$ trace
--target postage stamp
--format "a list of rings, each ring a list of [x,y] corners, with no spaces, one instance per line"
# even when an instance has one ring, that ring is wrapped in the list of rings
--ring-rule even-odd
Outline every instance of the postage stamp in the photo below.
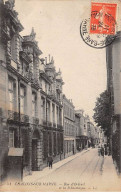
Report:
[[[116,12],[117,4],[100,3],[96,3],[92,2],[91,6],[91,10],[90,27],[90,33],[103,34],[107,34],[111,35],[113,34],[114,36],[115,32],[116,18]]]
[[[114,41],[116,32],[116,12],[117,4],[101,3],[96,3],[92,2],[91,7],[91,11],[90,18],[87,18],[83,20],[80,26],[80,34],[84,42],[88,45],[94,48],[100,49],[105,47],[109,45]]]

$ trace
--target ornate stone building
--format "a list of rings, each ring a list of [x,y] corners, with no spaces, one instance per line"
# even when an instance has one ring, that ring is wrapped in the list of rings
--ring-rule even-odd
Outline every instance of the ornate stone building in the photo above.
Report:
[[[23,27],[18,19],[17,13],[14,9],[14,1],[6,1],[5,3],[1,0],[0,3],[0,76],[0,140],[0,178],[3,178],[7,173],[6,164],[9,150],[12,148],[23,148],[24,151],[23,156],[23,165],[24,175],[31,174],[32,170],[41,170],[48,164],[46,162],[48,154],[52,155],[55,161],[60,160],[63,156],[63,117],[62,94],[62,85],[64,84],[62,79],[61,72],[56,72],[53,57],[49,62],[39,57],[42,53],[35,38],[36,35],[33,28],[30,35],[21,37],[19,33],[23,30]]]

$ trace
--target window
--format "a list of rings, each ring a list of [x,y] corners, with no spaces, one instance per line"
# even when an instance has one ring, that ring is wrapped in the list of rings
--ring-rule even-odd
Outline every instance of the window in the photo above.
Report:
[[[47,121],[50,121],[50,102],[47,102]]]
[[[14,130],[9,130],[9,147],[14,147]]]
[[[20,87],[20,111],[23,115],[24,112],[25,104],[25,91],[24,87]]]
[[[46,116],[44,115],[46,115],[45,110],[45,100],[42,96],[41,100],[42,104],[41,105],[42,109],[41,110],[41,115],[43,120],[46,120]]]
[[[13,110],[14,108],[14,82],[11,78],[11,80],[9,80],[8,88],[9,94],[9,106],[10,110]]]
[[[52,104],[52,115],[53,119],[52,120],[54,124],[55,122],[55,106],[56,105]]]
[[[34,93],[32,93],[32,116],[34,117],[36,114],[36,94]]]

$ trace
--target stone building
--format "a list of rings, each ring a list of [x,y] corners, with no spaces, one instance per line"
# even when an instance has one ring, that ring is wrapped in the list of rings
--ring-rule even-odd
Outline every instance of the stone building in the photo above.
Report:
[[[76,150],[79,151],[80,151],[81,147],[81,142],[80,138],[81,134],[80,125],[80,115],[76,113],[75,114],[75,125],[76,139]]]
[[[79,125],[79,135],[78,136],[80,137],[80,141],[77,141],[81,143],[79,145],[80,149],[81,150],[88,146],[88,129],[87,128],[88,116],[84,116],[84,110],[77,110],[75,111],[76,115],[78,115],[80,119],[79,122],[80,120]]]
[[[120,31],[118,32],[117,32],[115,40],[113,41],[111,45],[106,48],[106,54],[107,72],[107,89],[110,95],[111,117],[111,138],[112,152],[112,156],[115,163],[119,172],[121,173],[121,53],[120,55],[121,47],[121,31]]]
[[[63,121],[64,129],[64,156],[67,157],[71,155],[75,154],[76,150],[76,139],[75,122],[75,115],[74,106],[72,102],[72,100],[67,99],[65,95],[63,95],[63,117],[64,123]]]
[[[63,82],[61,72],[56,72],[53,57],[48,61],[39,57],[42,53],[35,38],[36,35],[33,28],[31,34],[29,35],[21,37],[19,33],[23,30],[23,27],[18,19],[17,13],[14,9],[14,1],[7,0],[5,3],[1,0],[0,3],[0,76],[0,126],[0,177],[1,179],[7,175],[6,163],[8,158],[8,153],[11,148],[15,150],[22,147],[24,151],[23,156],[23,165],[24,175],[31,174],[32,170],[42,170],[44,166],[47,166],[47,156],[48,154],[52,155],[55,161],[60,160],[63,156],[63,116],[62,93],[62,88]]]

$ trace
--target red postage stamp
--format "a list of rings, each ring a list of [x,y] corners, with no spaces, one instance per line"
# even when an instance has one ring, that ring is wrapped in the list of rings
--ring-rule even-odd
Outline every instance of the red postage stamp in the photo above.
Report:
[[[90,27],[90,33],[95,34],[106,34],[113,35],[115,34],[116,18],[116,12],[117,4],[101,3],[96,3],[92,2],[91,6],[91,10]]]

